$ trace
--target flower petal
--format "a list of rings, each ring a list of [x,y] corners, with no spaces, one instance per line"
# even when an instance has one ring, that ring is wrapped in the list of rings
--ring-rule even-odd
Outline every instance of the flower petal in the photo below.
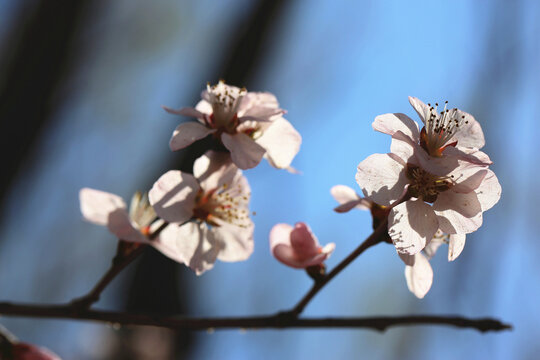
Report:
[[[194,177],[190,174],[183,173],[177,170],[170,170],[158,179],[149,192],[149,200],[158,215],[165,220],[171,222],[183,223],[191,218],[193,214],[193,210],[195,199],[199,189],[199,185]]]
[[[427,204],[420,200],[409,200],[392,208],[389,215],[388,222],[389,227],[388,232],[398,252],[413,255],[418,253],[425,247],[427,242],[431,240],[435,234],[438,228],[437,218],[431,207]]]
[[[487,170],[487,173],[479,187],[475,191],[483,211],[487,211],[497,203],[500,199],[502,190],[497,178],[492,170]]]
[[[339,204],[343,204],[348,203],[352,201],[356,201],[361,199],[361,197],[357,194],[355,190],[348,186],[344,185],[336,185],[331,188],[330,193]]]
[[[246,260],[252,253],[254,248],[253,235],[254,227],[252,223],[245,228],[240,227],[224,223],[217,227],[213,227],[211,230],[219,243],[220,249],[218,256],[219,260],[227,262],[236,262]]]
[[[147,243],[149,240],[142,234],[138,228],[136,223],[131,220],[126,210],[124,209],[117,209],[109,214],[109,217],[107,226],[110,231],[121,240],[143,243]]]
[[[235,165],[233,164],[229,153],[218,152],[210,150],[196,160],[193,167],[194,176],[196,177],[200,185],[204,190],[209,191],[220,188],[224,184],[231,186],[237,173],[241,173]]]
[[[452,191],[460,193],[468,193],[473,191],[478,188],[487,174],[488,170],[480,166],[465,162],[449,174],[455,183],[452,187]]]
[[[464,123],[463,124],[453,137],[453,139],[458,140],[457,147],[466,147],[470,148],[481,149],[485,144],[483,132],[479,123],[475,120],[473,116],[463,111],[459,110],[457,114],[458,118],[463,118]]]
[[[402,195],[407,182],[403,165],[398,162],[389,154],[373,154],[367,158],[358,165],[358,170],[356,176],[356,180],[366,197],[379,205],[388,206]]]
[[[85,220],[86,220],[95,224],[106,226],[109,220],[109,216],[111,213],[122,209],[126,212],[126,204],[122,198],[114,194],[89,188],[84,188],[79,191],[80,206],[81,212]]]
[[[184,148],[196,141],[205,137],[210,134],[215,132],[217,129],[211,129],[198,122],[188,122],[178,125],[174,131],[169,143],[170,148],[173,152]]]
[[[231,153],[231,158],[235,165],[242,169],[249,169],[258,165],[265,153],[265,149],[244,133],[239,133],[232,135],[223,132],[221,139],[224,145]]]
[[[419,298],[423,298],[427,293],[432,285],[433,279],[433,271],[428,261],[425,256],[420,253],[415,255],[414,265],[405,267],[405,276],[408,288],[415,296]]]
[[[55,354],[48,349],[30,344],[27,343],[17,342],[12,347],[10,354],[9,359],[20,360],[62,360],[59,356]]]
[[[199,275],[213,267],[218,254],[221,249],[213,234],[204,223],[189,222],[180,226],[177,224],[169,224],[151,244],[155,248],[166,256],[180,263],[184,263]]]
[[[309,226],[302,222],[298,222],[293,229],[290,234],[290,242],[294,252],[296,256],[299,260],[304,260],[310,258],[319,254],[319,244],[318,240],[309,227]]]
[[[461,253],[464,248],[465,244],[466,236],[465,234],[453,234],[449,236],[449,242],[448,261],[454,261]]]
[[[268,159],[271,165],[279,169],[287,168],[291,163],[293,159],[299,151],[302,140],[301,136],[287,120],[281,117],[272,122],[270,126],[264,131],[262,136],[255,141],[266,150]]]
[[[162,106],[163,109],[170,114],[179,115],[196,118],[199,119],[203,119],[205,115],[196,109],[190,107],[186,107],[179,109],[173,109],[166,106]]]
[[[425,124],[426,118],[430,113],[430,107],[423,102],[419,99],[418,98],[409,96],[408,98],[410,103],[413,107],[417,113],[424,124]]]
[[[465,193],[457,193],[451,190],[449,190],[439,194],[433,205],[433,209],[438,216],[440,229],[445,233],[450,234],[464,234],[472,232],[478,229],[482,223],[482,209],[475,192]]]
[[[401,113],[390,113],[377,116],[372,124],[373,129],[380,132],[391,135],[398,131],[400,131],[410,138],[413,141],[417,142],[419,138],[419,131],[417,123],[410,118],[406,115]]]

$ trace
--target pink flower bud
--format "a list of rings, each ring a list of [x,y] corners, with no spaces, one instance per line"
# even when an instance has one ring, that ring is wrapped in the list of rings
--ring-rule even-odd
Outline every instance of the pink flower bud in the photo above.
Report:
[[[323,263],[330,255],[333,251],[335,247],[335,243],[330,243],[323,247],[320,246],[316,237],[311,231],[308,225],[302,222],[299,222],[293,227],[287,224],[276,224],[272,229],[270,233],[270,249],[275,258],[284,264],[294,268],[305,268]]]

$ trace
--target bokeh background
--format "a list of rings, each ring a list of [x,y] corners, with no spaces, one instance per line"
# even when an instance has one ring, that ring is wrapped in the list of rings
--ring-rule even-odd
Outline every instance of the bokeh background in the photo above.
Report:
[[[136,189],[147,190],[164,171],[173,168],[189,170],[193,159],[204,150],[205,141],[183,152],[171,153],[167,144],[172,131],[182,119],[165,113],[160,106],[194,106],[207,81],[215,82],[220,78],[253,91],[275,92],[290,121],[303,136],[302,148],[292,165],[303,173],[299,176],[276,170],[265,163],[245,173],[253,189],[252,210],[256,211],[255,252],[246,263],[220,264],[200,277],[151,249],[106,289],[98,308],[200,316],[267,314],[292,307],[311,285],[305,273],[282,266],[268,252],[268,232],[276,222],[307,221],[323,243],[334,241],[338,247],[327,263],[331,268],[370,233],[370,216],[360,211],[336,215],[329,188],[343,183],[359,190],[354,180],[357,164],[371,153],[389,151],[389,138],[370,129],[375,115],[401,111],[417,118],[406,97],[411,94],[427,102],[444,101],[473,114],[482,125],[487,139],[486,148],[504,190],[500,203],[485,214],[483,227],[470,237],[460,259],[448,264],[443,250],[432,261],[436,279],[427,297],[418,301],[406,288],[402,264],[392,247],[382,244],[364,254],[313,300],[304,313],[309,316],[347,316],[425,314],[460,314],[473,317],[497,317],[514,324],[514,331],[488,334],[442,327],[394,328],[383,334],[362,330],[215,331],[187,334],[147,328],[131,329],[81,322],[2,317],[0,322],[23,340],[47,346],[66,359],[326,359],[330,358],[409,359],[536,359],[540,350],[537,310],[540,296],[538,222],[538,115],[540,111],[540,2],[532,0],[506,1],[348,1],[272,0],[182,1],[0,0],[0,118],[2,122],[2,170],[0,194],[0,301],[63,303],[86,292],[107,268],[116,248],[115,239],[103,228],[81,221],[77,191],[86,186],[116,193],[128,200]]]

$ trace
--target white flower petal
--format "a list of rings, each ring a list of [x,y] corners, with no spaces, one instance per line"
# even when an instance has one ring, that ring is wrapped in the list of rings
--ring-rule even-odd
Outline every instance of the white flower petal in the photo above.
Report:
[[[198,111],[203,114],[208,115],[212,114],[213,111],[212,106],[209,102],[205,100],[202,100],[198,102],[195,108]],[[202,92],[206,94],[206,90]]]
[[[226,153],[211,151],[207,151],[204,155],[198,158],[194,163],[193,171],[195,176],[199,182],[200,185],[204,190],[209,191],[218,188],[224,184],[231,186],[236,175],[240,172],[236,166],[232,162],[230,154]]]
[[[407,181],[403,165],[398,162],[389,154],[373,154],[367,158],[358,165],[358,170],[356,176],[356,180],[366,197],[371,200],[380,205],[387,206],[400,197],[403,193]]]
[[[400,113],[390,113],[377,116],[372,124],[373,129],[386,134],[393,135],[395,132],[400,131],[414,141],[418,141],[419,137],[419,131],[417,123],[411,119],[407,115]]]
[[[426,243],[432,239],[438,228],[437,218],[431,207],[427,204],[420,200],[409,200],[392,208],[389,215],[388,222],[389,227],[388,232],[398,252],[413,255],[419,253],[426,245]]]
[[[487,173],[479,187],[475,191],[483,211],[487,211],[497,203],[500,199],[502,190],[497,178],[492,170],[487,170]]]
[[[261,160],[265,153],[265,149],[248,136],[246,134],[240,133],[232,135],[224,133],[220,136],[224,145],[231,153],[231,158],[235,165],[242,169],[249,169],[255,167]]]
[[[170,224],[160,233],[159,238],[153,241],[152,245],[166,256],[180,263],[183,263],[192,269],[197,275],[201,275],[205,271],[213,267],[220,249],[219,244],[214,238],[213,234],[204,223],[189,222],[181,226],[178,224]]]
[[[478,229],[482,223],[482,209],[475,192],[465,193],[457,193],[449,190],[439,194],[433,205],[433,209],[439,219],[439,224],[440,228],[444,233],[451,234],[463,234],[470,233]]]
[[[452,191],[460,193],[468,193],[473,191],[478,188],[487,174],[488,170],[482,167],[469,163],[463,163],[463,164],[451,172],[449,175],[455,183],[452,187]]]
[[[460,255],[463,250],[465,245],[466,235],[464,234],[453,234],[449,236],[449,242],[448,261],[453,261]]]
[[[418,98],[409,96],[408,98],[410,103],[413,107],[417,113],[424,124],[425,124],[426,118],[426,114],[428,117],[430,113],[429,109],[430,107],[420,100]]]
[[[140,231],[137,226],[137,224],[130,219],[128,214],[125,209],[118,209],[109,214],[109,220],[107,226],[110,231],[117,237],[122,240],[134,242],[145,243],[149,241]]]
[[[441,237],[437,237],[437,233],[435,236],[425,247],[423,250],[428,259],[431,259],[436,253],[438,249],[444,242],[442,238],[442,232],[439,231],[441,235]]]
[[[479,123],[475,120],[473,116],[463,111],[458,110],[458,118],[464,117],[463,120],[464,122],[460,128],[452,138],[458,141],[457,146],[460,147],[465,147],[477,149],[481,149],[485,144],[483,132]]]
[[[264,131],[261,137],[255,141],[266,150],[271,165],[279,169],[287,168],[291,163],[293,159],[299,151],[302,140],[301,136],[287,120],[281,117],[279,117]]]
[[[189,117],[193,117],[198,119],[202,119],[204,118],[204,114],[197,110],[193,108],[187,107],[179,109],[173,109],[166,106],[162,106],[162,108],[166,111],[171,114],[180,115]]]
[[[109,215],[113,212],[122,209],[126,212],[126,204],[122,198],[114,194],[89,188],[84,188],[79,191],[80,206],[81,212],[85,220],[100,225],[107,226],[109,219]]]
[[[254,227],[252,223],[245,228],[243,228],[224,223],[217,227],[213,226],[211,230],[219,243],[220,249],[218,256],[219,260],[227,262],[236,262],[246,260],[252,253],[254,248],[253,235]]]
[[[195,198],[199,189],[197,181],[191,174],[187,174],[176,170],[170,170],[159,178],[153,186],[149,193],[149,200],[158,215],[165,220],[171,222],[183,223],[192,217]]]
[[[357,194],[355,190],[348,186],[344,185],[336,185],[331,188],[330,193],[339,204],[343,204],[348,203],[352,201],[356,201],[361,199],[361,197]]]
[[[196,141],[203,138],[217,130],[211,129],[198,122],[187,122],[179,125],[177,127],[174,131],[169,144],[171,150],[176,151],[184,148]]]
[[[417,253],[415,257],[414,265],[405,267],[405,276],[408,288],[415,296],[419,298],[423,298],[427,293],[431,287],[433,280],[433,271],[428,260],[421,253]]]

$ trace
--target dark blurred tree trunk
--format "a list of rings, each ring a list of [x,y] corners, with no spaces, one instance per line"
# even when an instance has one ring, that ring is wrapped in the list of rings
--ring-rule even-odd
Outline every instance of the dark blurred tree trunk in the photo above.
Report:
[[[214,79],[206,79],[215,82],[222,77],[231,85],[248,85],[257,72],[261,60],[265,54],[266,45],[271,37],[275,36],[276,30],[275,26],[284,12],[286,1],[282,0],[261,0],[254,8],[252,13],[245,21],[241,22],[230,38],[230,52],[223,55],[222,65],[215,73]],[[186,314],[186,308],[179,294],[183,292],[186,276],[191,276],[187,268],[171,261],[150,249],[139,263],[131,284],[128,296],[128,309],[135,312],[161,312],[171,314]],[[210,148],[217,146],[210,137],[197,142],[184,151],[179,152],[175,162],[170,164],[171,168],[191,173],[194,161]],[[177,338],[176,358],[188,356],[189,345],[193,340],[193,335],[179,332]],[[194,92],[197,97],[181,105],[195,104],[199,100],[199,92],[204,83],[195,84]],[[179,72],[183,71],[180,66]]]
[[[74,41],[79,35],[81,25],[84,21],[90,1],[86,0],[57,0],[51,1],[43,0],[41,1],[27,1],[19,7],[18,21],[10,33],[7,41],[2,50],[2,67],[0,71],[0,117],[3,127],[0,149],[3,158],[0,185],[0,202],[2,211],[6,195],[23,165],[27,166],[33,162],[29,155],[47,124],[51,122],[51,116],[62,104],[62,99],[58,97],[59,90],[63,88],[66,77],[70,74],[74,60],[75,46]]]

